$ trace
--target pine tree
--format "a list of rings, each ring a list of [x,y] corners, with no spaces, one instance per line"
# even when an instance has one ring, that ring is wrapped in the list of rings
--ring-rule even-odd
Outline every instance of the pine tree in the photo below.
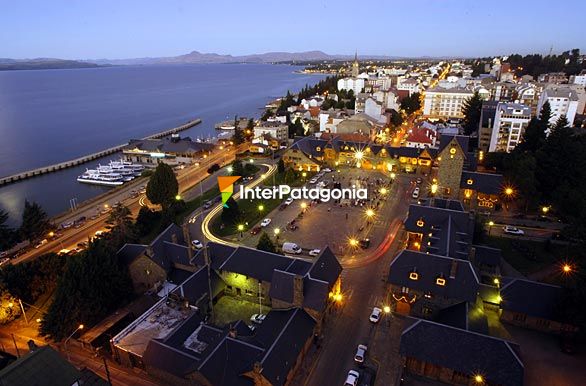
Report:
[[[284,173],[286,168],[285,169],[285,164],[282,158],[280,158],[278,162],[278,173],[280,174]]]
[[[524,151],[535,152],[543,147],[546,137],[545,127],[544,127],[539,119],[533,117],[530,121],[524,132],[522,141],[518,147],[519,151]]]
[[[545,132],[549,129],[550,125],[549,121],[552,117],[551,108],[549,101],[546,101],[543,105],[540,112],[539,120],[543,128],[544,132]]]
[[[225,206],[223,207],[221,215],[221,219],[224,225],[235,225],[237,220],[241,217],[240,210],[236,201],[231,197],[227,201]]]
[[[275,253],[276,251],[276,246],[266,232],[263,232],[260,237],[258,243],[256,247],[256,249],[269,252]]]
[[[477,91],[471,97],[464,101],[463,106],[464,121],[463,126],[465,135],[469,135],[479,130],[479,126],[482,106],[482,99]]]
[[[23,239],[33,240],[45,235],[50,228],[50,224],[49,219],[45,211],[37,203],[26,200],[25,201],[24,209],[22,217],[22,224],[20,228],[20,234]]]
[[[168,209],[176,198],[179,186],[175,175],[171,167],[166,164],[161,162],[157,166],[147,185],[146,191],[146,195],[150,202],[161,206],[164,210]]]
[[[7,224],[9,216],[8,213],[0,209],[0,251],[3,251],[9,248],[12,244],[14,236],[14,230],[10,228]]]

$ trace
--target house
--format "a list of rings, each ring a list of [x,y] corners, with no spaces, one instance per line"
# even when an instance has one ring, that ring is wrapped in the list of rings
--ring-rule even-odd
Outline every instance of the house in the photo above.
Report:
[[[547,332],[558,333],[575,331],[575,327],[564,323],[560,322],[555,313],[556,307],[563,295],[563,290],[561,287],[519,278],[507,279],[500,290],[501,321],[522,327]]]
[[[551,117],[549,121],[550,125],[554,125],[562,115],[565,115],[568,121],[570,126],[572,126],[576,115],[578,111],[579,98],[576,90],[566,85],[558,85],[545,88],[545,89],[540,96],[537,109],[540,111],[547,100],[549,102],[551,109]]]
[[[567,75],[563,72],[554,72],[550,73],[540,74],[538,77],[538,82],[547,83],[552,83],[556,84],[567,83],[568,79]]]
[[[280,142],[286,142],[288,138],[288,125],[278,122],[268,122],[262,121],[254,127],[254,137],[257,138],[263,137],[266,134]]]
[[[418,80],[414,78],[404,78],[400,77],[398,80],[398,83],[396,87],[399,90],[403,90],[408,91],[410,97],[413,93],[417,93],[421,91],[420,85]]]
[[[404,374],[413,374],[452,385],[474,385],[478,384],[512,386],[522,386],[524,378],[524,366],[520,354],[520,349],[517,344],[501,339],[478,333],[430,321],[413,318],[409,320],[401,335],[399,351],[404,365]]]
[[[170,138],[152,139],[131,139],[127,145],[122,148],[123,160],[132,162],[155,166],[160,162],[163,162],[171,165],[190,164],[197,161],[197,159],[209,154],[214,149],[215,145],[205,142],[199,142],[193,141],[188,137],[182,139],[175,135]]]
[[[463,103],[474,94],[468,89],[460,87],[456,87],[448,89],[440,87],[435,87],[426,91],[425,94],[423,108],[423,114],[428,117],[437,118],[463,118]]]
[[[87,385],[106,386],[110,384],[88,369],[79,370],[70,363],[57,352],[49,346],[38,347],[33,343],[29,343],[31,350],[2,369],[0,371],[0,384],[4,386],[20,386],[25,385],[48,386],[68,386]]]
[[[406,146],[409,147],[421,148],[432,147],[436,147],[438,136],[436,131],[430,128],[423,125],[419,125],[414,127],[410,130],[408,135],[406,139]]]
[[[462,302],[476,303],[478,298],[479,278],[470,261],[411,250],[403,250],[391,262],[387,281],[392,298],[392,306],[398,314],[413,315],[429,318],[435,317],[441,310]]]

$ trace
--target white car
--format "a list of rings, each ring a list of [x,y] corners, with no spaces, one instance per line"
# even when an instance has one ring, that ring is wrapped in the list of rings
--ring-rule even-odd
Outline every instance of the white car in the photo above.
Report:
[[[367,350],[367,346],[362,344],[359,344],[354,358],[355,362],[360,363],[360,364],[363,363],[366,355]]]
[[[309,251],[309,255],[314,257],[319,255],[321,252],[321,250],[319,249],[313,249]]]
[[[413,198],[416,199],[419,197],[420,189],[419,187],[416,187],[413,192],[412,195]]]
[[[199,250],[203,248],[203,243],[202,245],[201,241],[197,240],[192,240],[192,245],[195,249]]]
[[[503,232],[507,234],[516,235],[524,235],[524,231],[518,228],[511,226],[507,225],[503,227]]]
[[[326,168],[322,170],[324,171],[322,172],[328,173],[332,172],[332,170],[328,168]]]
[[[266,218],[263,220],[262,221],[260,225],[262,227],[266,227],[270,224],[272,220],[270,218]]]
[[[289,197],[284,203],[288,206],[289,205],[294,201],[293,198]]]
[[[258,324],[260,324],[265,320],[266,316],[265,314],[253,314],[250,319],[251,322]]]
[[[369,319],[371,322],[376,323],[380,320],[380,316],[382,312],[382,311],[380,308],[376,307],[374,307],[370,316]]]
[[[318,181],[318,178],[316,177],[312,177],[314,178],[310,179],[309,183],[314,184]]]
[[[358,383],[359,375],[358,371],[354,370],[350,370],[348,373],[347,378],[345,382],[344,386],[356,386]]]

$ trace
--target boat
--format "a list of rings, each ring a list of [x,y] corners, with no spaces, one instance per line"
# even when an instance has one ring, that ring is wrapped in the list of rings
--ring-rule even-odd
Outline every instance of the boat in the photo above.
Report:
[[[118,186],[124,183],[123,177],[119,174],[115,173],[103,173],[97,170],[91,170],[87,169],[82,175],[78,176],[77,181],[83,183],[111,186]]]

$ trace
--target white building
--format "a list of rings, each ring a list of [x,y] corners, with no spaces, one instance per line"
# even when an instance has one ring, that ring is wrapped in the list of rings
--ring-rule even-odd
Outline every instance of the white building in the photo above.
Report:
[[[574,75],[570,76],[569,81],[569,83],[574,84],[583,85],[581,86],[586,86],[586,70],[582,70],[582,72],[578,75]]]
[[[288,126],[279,122],[262,122],[258,125],[254,127],[254,137],[257,138],[261,137],[267,134],[279,141],[286,141],[288,138]]]
[[[540,112],[545,101],[549,101],[552,115],[549,121],[553,126],[557,121],[561,115],[565,115],[570,125],[573,125],[579,102],[578,96],[575,90],[567,86],[558,85],[554,86],[550,86],[543,91],[540,97],[537,110]]]
[[[527,106],[517,103],[504,103],[502,102],[497,105],[488,151],[491,152],[499,151],[510,152],[516,147],[521,140],[531,118],[531,108]]]
[[[382,102],[377,101],[374,97],[368,97],[365,101],[364,113],[374,119],[378,122],[383,124],[386,123],[386,118],[383,114],[384,112],[384,108]]]
[[[409,96],[410,96],[414,93],[422,91],[421,90],[418,80],[413,78],[398,78],[398,82],[397,87],[398,90],[405,90],[409,91]]]
[[[467,89],[458,87],[450,89],[446,89],[439,87],[434,88],[426,91],[424,100],[423,113],[425,116],[439,118],[448,118],[452,117],[457,118],[463,118],[464,116],[462,110],[464,101],[472,96],[473,92]]]
[[[353,90],[355,96],[359,93],[364,89],[365,85],[365,80],[360,78],[343,78],[338,80],[338,90],[347,90],[345,91]]]

